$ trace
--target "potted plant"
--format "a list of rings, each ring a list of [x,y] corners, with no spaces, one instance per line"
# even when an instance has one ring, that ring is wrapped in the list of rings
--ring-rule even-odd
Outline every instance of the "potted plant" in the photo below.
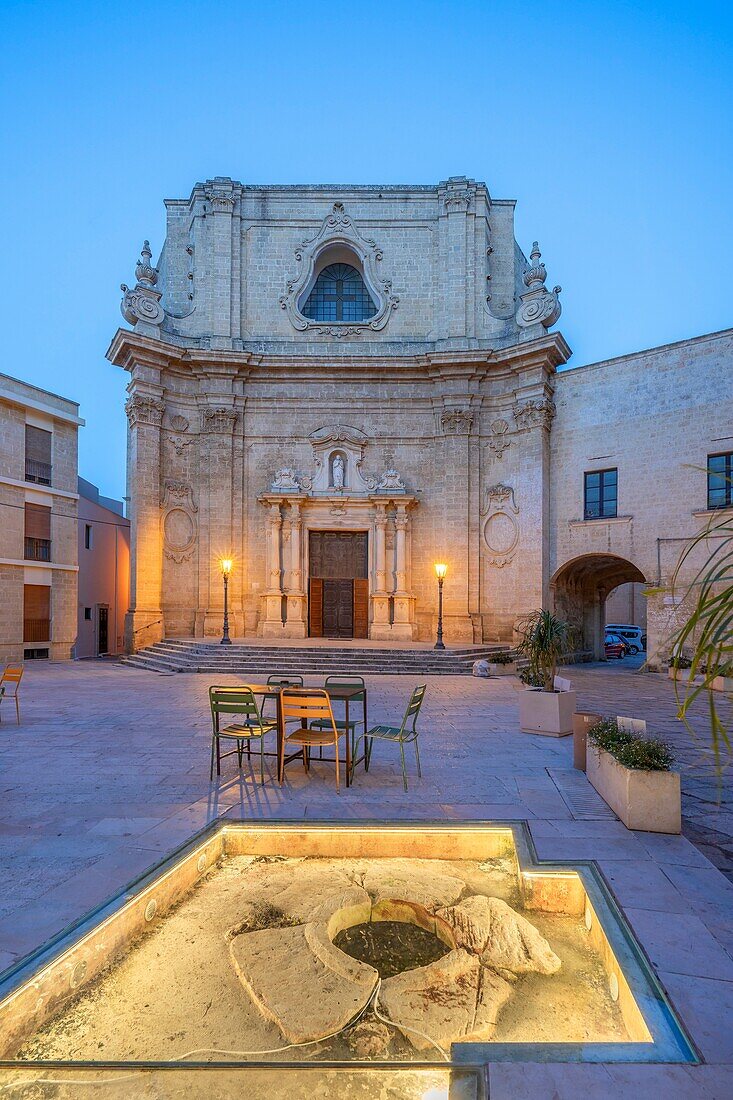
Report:
[[[681,833],[681,794],[679,774],[670,770],[675,757],[666,742],[646,738],[627,730],[620,729],[616,718],[604,718],[588,731],[587,776],[591,783],[627,828],[650,832]]]
[[[676,654],[671,656],[669,662],[668,677],[673,680],[679,680],[685,682],[689,681],[691,676],[691,659],[683,654]]]
[[[549,736],[565,736],[571,734],[573,726],[572,719],[576,709],[576,693],[571,690],[558,690],[556,683],[557,664],[567,649],[570,631],[569,625],[544,609],[532,613],[520,626],[520,641],[516,649],[528,659],[528,667],[520,672],[520,678],[526,686],[519,696],[520,727],[523,732],[541,734]]]
[[[503,676],[516,674],[516,654],[511,651],[504,651],[494,655],[489,663],[490,672],[492,676]]]

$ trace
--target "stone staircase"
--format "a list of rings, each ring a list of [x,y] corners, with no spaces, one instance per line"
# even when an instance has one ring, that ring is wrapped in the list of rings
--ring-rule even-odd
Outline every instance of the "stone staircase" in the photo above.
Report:
[[[265,678],[273,673],[327,675],[337,673],[427,675],[469,675],[474,661],[483,658],[491,660],[499,653],[509,651],[505,645],[468,646],[437,651],[431,648],[406,649],[329,645],[291,645],[233,644],[228,647],[205,641],[170,639],[156,643],[122,659],[124,664],[161,673],[198,672],[212,675],[231,674]]]

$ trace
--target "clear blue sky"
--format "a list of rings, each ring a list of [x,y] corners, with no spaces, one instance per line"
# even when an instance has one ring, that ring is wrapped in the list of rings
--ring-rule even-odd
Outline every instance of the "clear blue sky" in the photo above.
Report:
[[[163,198],[188,196],[194,182],[222,174],[250,183],[432,183],[460,173],[485,181],[494,197],[517,198],[517,233],[524,250],[538,237],[551,282],[563,284],[561,329],[574,350],[573,366],[732,325],[731,286],[733,167],[733,16],[730,3],[467,2],[309,3],[124,3],[0,2],[0,177],[4,199],[2,266],[2,371],[79,400],[87,425],[80,437],[80,473],[111,495],[124,495],[125,420],[123,406],[126,375],[103,359],[110,338],[121,323],[119,282],[132,282],[140,243],[149,236],[156,256],[164,232]]]

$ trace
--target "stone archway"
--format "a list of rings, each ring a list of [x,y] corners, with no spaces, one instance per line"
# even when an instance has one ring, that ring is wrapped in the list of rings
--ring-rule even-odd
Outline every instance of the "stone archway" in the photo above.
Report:
[[[605,619],[605,603],[609,594],[620,585],[631,582],[646,583],[646,578],[638,567],[626,559],[614,554],[594,552],[582,555],[566,562],[557,569],[550,582],[551,597],[555,613],[576,627],[580,636],[582,647],[593,652],[594,659],[602,659],[604,655],[603,643]]]

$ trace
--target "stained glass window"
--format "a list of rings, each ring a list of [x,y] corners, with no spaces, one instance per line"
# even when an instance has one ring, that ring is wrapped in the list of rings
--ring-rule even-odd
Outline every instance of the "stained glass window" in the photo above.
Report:
[[[377,314],[377,308],[358,269],[346,264],[336,263],[325,267],[318,276],[314,285],[302,310],[304,316],[313,320],[325,322],[359,322],[367,320]]]

